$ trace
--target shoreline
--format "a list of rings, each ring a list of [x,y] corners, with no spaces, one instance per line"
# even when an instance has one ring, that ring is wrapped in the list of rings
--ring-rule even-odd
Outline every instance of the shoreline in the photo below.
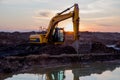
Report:
[[[13,56],[5,57],[1,59],[0,60],[0,73],[11,73],[18,72],[20,71],[29,69],[30,67],[36,65],[40,65],[40,68],[48,67],[62,64],[71,64],[84,63],[95,62],[99,61],[100,62],[110,61],[119,60],[120,58],[120,54],[113,54],[109,53],[108,55],[108,53],[104,54],[106,53],[102,54],[97,54],[93,53],[95,54],[83,54],[79,55],[75,54],[69,54],[55,55],[51,55],[53,56],[45,54],[43,55],[32,55],[19,57],[17,56]]]
[[[120,67],[120,60],[115,60],[111,61],[105,61],[103,62],[99,61],[93,62],[88,62],[80,63],[82,62],[77,63],[73,63],[69,64],[65,63],[67,64],[61,64],[54,66],[56,65],[51,66],[53,65],[48,65],[48,67],[40,68],[40,65],[36,65],[32,66],[28,69],[26,69],[24,70],[11,73],[0,73],[0,79],[4,80],[5,79],[13,77],[13,75],[16,76],[20,74],[33,74],[37,75],[35,74],[43,75],[47,73],[57,72],[61,71],[72,70],[72,72],[77,72],[75,71],[80,72],[78,73],[82,75],[79,76],[87,76],[91,74],[99,74],[103,73],[103,72],[108,70],[111,71],[115,70],[117,67]],[[100,66],[103,66],[103,68],[100,68]],[[84,71],[86,72],[82,74],[80,73],[84,72]],[[89,72],[90,69],[91,69],[93,70]],[[87,70],[89,71],[86,71]]]

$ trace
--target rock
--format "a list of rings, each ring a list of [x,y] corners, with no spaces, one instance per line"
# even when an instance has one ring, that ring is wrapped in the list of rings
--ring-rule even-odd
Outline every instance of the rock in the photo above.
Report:
[[[111,47],[107,47],[106,45],[100,42],[92,42],[92,47],[91,52],[98,53],[117,53],[118,51]]]
[[[120,41],[116,43],[116,47],[120,48]]]
[[[94,42],[96,41],[92,42],[92,47],[91,52],[104,52],[106,48],[106,46],[100,42]]]

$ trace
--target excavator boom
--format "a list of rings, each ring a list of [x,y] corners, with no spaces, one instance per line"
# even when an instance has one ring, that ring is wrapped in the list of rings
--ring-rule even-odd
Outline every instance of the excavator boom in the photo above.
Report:
[[[74,10],[73,14],[74,12],[73,20],[73,24],[74,36],[74,40],[79,40],[79,9],[78,4],[75,4]]]

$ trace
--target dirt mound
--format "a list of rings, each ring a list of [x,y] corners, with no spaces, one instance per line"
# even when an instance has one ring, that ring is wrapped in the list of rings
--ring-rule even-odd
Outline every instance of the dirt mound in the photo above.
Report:
[[[92,47],[91,52],[98,53],[117,53],[117,52],[114,48],[110,47],[108,47],[104,44],[100,42],[92,42]]]
[[[49,46],[42,47],[39,52],[41,54],[47,54],[54,55],[67,54],[76,54],[76,52],[74,48],[70,46],[65,46],[51,45],[47,45]]]
[[[117,41],[116,47],[120,48],[120,40],[118,43]]]

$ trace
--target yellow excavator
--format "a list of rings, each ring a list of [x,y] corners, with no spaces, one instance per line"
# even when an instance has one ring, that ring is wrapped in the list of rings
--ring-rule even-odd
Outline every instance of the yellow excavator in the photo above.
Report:
[[[57,27],[58,23],[62,21],[67,19],[72,18],[73,25],[74,35],[74,40],[78,40],[79,38],[78,34],[79,32],[79,8],[78,4],[74,4],[74,5],[70,7],[59,13],[57,13],[57,15],[53,17],[50,21],[47,31],[47,33],[45,34],[40,34],[30,35],[30,43],[35,44],[63,44],[65,39],[64,30],[64,28],[59,28]],[[73,11],[71,11],[67,13],[66,12],[72,8],[74,8]]]
[[[57,27],[58,23],[67,19],[72,18],[73,25],[74,35],[74,41],[75,45],[71,46],[76,50],[77,54],[79,50],[78,49],[78,44],[77,42],[79,38],[78,36],[79,30],[79,9],[78,4],[74,4],[74,5],[57,14],[57,15],[52,18],[49,24],[48,28],[46,32],[46,34],[38,34],[30,35],[28,43],[24,43],[19,45],[17,45],[14,47],[12,47],[12,54],[9,54],[10,55],[21,55],[23,56],[31,54],[35,54],[36,52],[36,54],[40,53],[38,54],[43,53],[39,51],[42,50],[39,48],[42,48],[44,52],[44,45],[45,47],[47,43],[47,46],[49,43],[51,47],[52,46],[55,44],[63,44],[65,40],[65,36],[64,32],[65,33],[63,28],[59,28]],[[73,11],[66,12],[71,9],[72,9],[73,7]],[[6,55],[7,54],[3,54],[5,57]],[[8,53],[7,55],[8,57]]]

